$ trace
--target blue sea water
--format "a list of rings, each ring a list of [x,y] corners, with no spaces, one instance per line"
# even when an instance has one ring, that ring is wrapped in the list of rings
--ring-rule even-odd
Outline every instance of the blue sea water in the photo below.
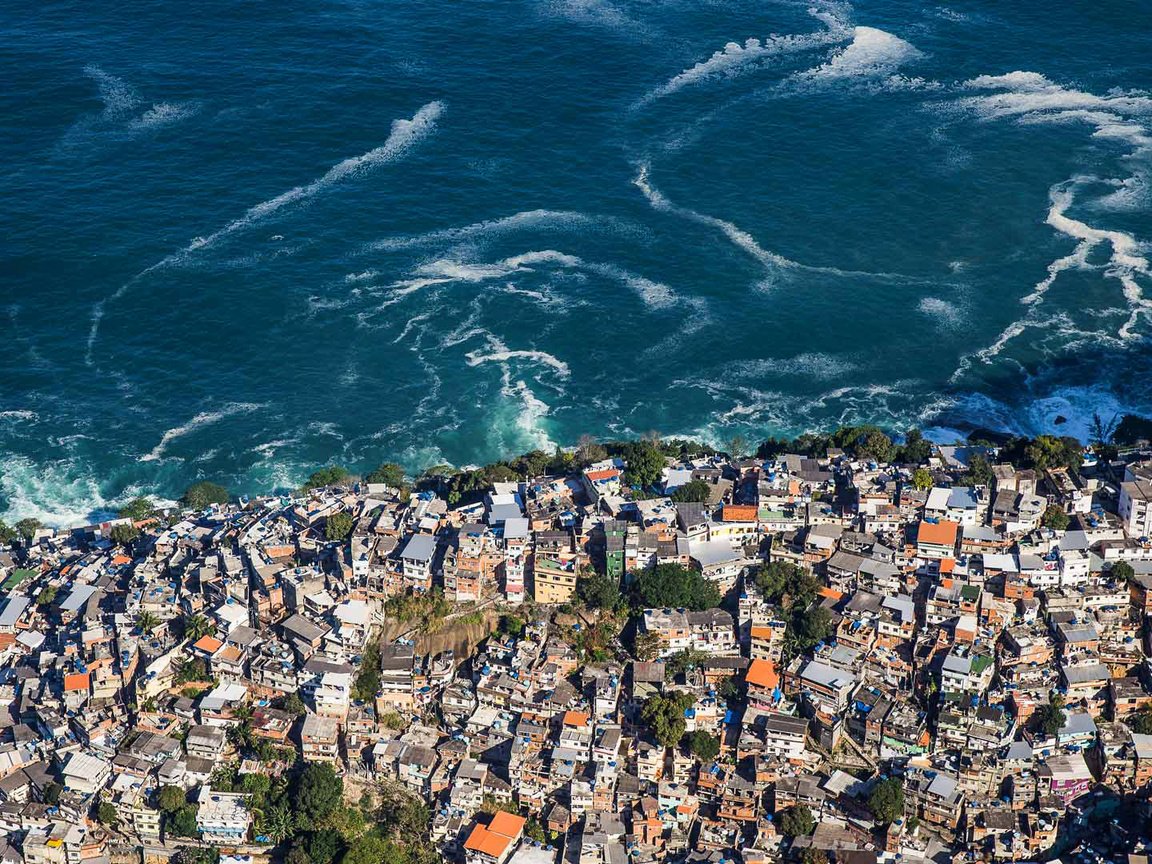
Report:
[[[1086,435],[1092,413],[1152,412],[1150,221],[1152,158],[1152,12],[1146,3],[874,0],[798,3],[721,0],[430,0],[423,2],[7,2],[0,6],[4,87],[0,89],[0,516],[78,523],[135,493],[170,498],[201,476],[253,493],[295,484],[320,464],[467,464],[592,436],[689,435],[719,443],[861,421],[933,428],[942,436],[974,425]]]

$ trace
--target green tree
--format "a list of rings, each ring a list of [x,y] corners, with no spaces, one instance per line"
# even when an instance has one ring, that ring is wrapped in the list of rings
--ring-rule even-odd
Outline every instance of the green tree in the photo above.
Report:
[[[140,529],[131,524],[122,523],[113,526],[109,532],[109,538],[113,543],[127,547],[132,545],[141,535]]]
[[[786,836],[791,838],[810,835],[815,831],[816,822],[812,815],[810,810],[806,805],[800,804],[785,810],[777,814],[777,822],[780,832]]]
[[[340,833],[332,829],[324,828],[311,833],[307,839],[305,847],[310,860],[316,864],[331,864],[341,852],[344,846]]]
[[[343,540],[347,538],[351,532],[353,527],[353,519],[351,515],[343,510],[327,517],[325,524],[325,535],[327,540],[334,542]]]
[[[380,785],[380,801],[376,809],[375,816],[382,830],[390,836],[401,839],[421,836],[427,829],[431,814],[427,805],[419,796],[413,794],[398,783],[391,782]]]
[[[810,846],[801,850],[800,855],[800,859],[801,864],[829,864],[830,860],[828,852],[822,849]]]
[[[1041,435],[1025,446],[1024,452],[1027,460],[1038,470],[1042,471],[1050,468],[1065,467],[1075,475],[1079,470],[1083,462],[1082,447],[1076,438]]]
[[[971,486],[982,486],[989,487],[993,485],[994,479],[993,470],[986,456],[980,452],[971,456],[968,461],[967,470],[961,479],[965,484]]]
[[[295,717],[299,717],[307,714],[307,708],[300,696],[295,691],[286,695],[279,700],[279,710],[283,710]]]
[[[1135,577],[1135,573],[1134,569],[1130,563],[1126,561],[1118,561],[1110,568],[1109,572],[1113,579],[1124,583],[1128,583]]]
[[[525,620],[517,615],[505,614],[500,617],[499,628],[500,632],[512,637],[518,638],[523,634],[525,627]]]
[[[795,650],[801,653],[806,652],[819,643],[826,640],[832,635],[833,629],[831,613],[824,606],[816,606],[808,608],[795,608],[789,627],[789,635],[793,641]]]
[[[704,503],[708,501],[711,488],[707,481],[700,479],[694,479],[672,491],[670,497],[673,502],[687,502]]]
[[[345,484],[351,476],[347,469],[340,466],[332,465],[314,471],[305,482],[302,488],[306,491],[324,487]]]
[[[654,739],[663,747],[674,747],[684,735],[686,728],[685,712],[695,704],[695,697],[684,693],[673,693],[666,695],[657,695],[646,700],[641,708],[640,719],[648,728]]]
[[[903,815],[904,799],[903,783],[899,778],[889,777],[875,784],[868,798],[868,806],[876,821],[885,824],[890,824]]]
[[[37,531],[43,527],[41,522],[37,519],[29,517],[22,519],[15,523],[14,528],[16,532],[22,539],[26,543],[31,543]]]
[[[97,808],[97,819],[102,824],[111,827],[115,827],[119,824],[118,811],[117,807],[109,801],[100,801]]]
[[[230,496],[226,488],[218,484],[207,481],[198,481],[187,488],[180,500],[183,505],[193,510],[202,510],[213,504],[224,504],[228,503]]]
[[[0,520],[0,545],[10,545],[15,541],[18,535],[14,528],[10,527],[2,520]]]
[[[769,603],[783,605],[786,609],[796,606],[807,606],[817,595],[820,588],[820,582],[811,572],[788,561],[774,560],[763,565],[757,570],[754,579],[758,588]]]
[[[1067,530],[1071,520],[1068,514],[1058,504],[1050,504],[1046,509],[1042,517],[1042,523],[1044,527],[1051,528],[1057,530]]]
[[[656,632],[636,632],[634,643],[634,653],[638,661],[647,662],[656,660],[660,654],[663,642],[661,638]]]
[[[619,581],[605,574],[591,572],[584,575],[577,581],[577,594],[580,599],[589,609],[613,609],[618,605],[621,599],[621,594]]]
[[[1147,708],[1133,714],[1127,721],[1128,725],[1132,731],[1138,734],[1148,735],[1152,733],[1152,710]]]
[[[695,611],[714,608],[720,605],[721,597],[717,587],[699,573],[677,564],[663,564],[640,572],[633,582],[634,603],[641,608],[683,607]]]
[[[391,487],[401,487],[406,485],[406,478],[404,468],[396,463],[384,463],[366,475],[365,482],[375,484],[384,484]],[[317,864],[326,864],[326,862],[317,862]]]
[[[219,864],[220,854],[217,848],[210,846],[198,847],[182,845],[178,847],[171,859],[172,864]]]
[[[206,635],[212,635],[216,628],[206,616],[198,614],[185,614],[182,618],[182,625],[184,638],[194,643]]]
[[[54,782],[50,782],[44,787],[42,795],[44,803],[50,805],[56,805],[59,801],[60,796],[63,790],[61,784]]]
[[[926,490],[931,488],[934,484],[931,472],[927,468],[920,467],[913,472],[912,481],[912,485],[919,490]]]
[[[375,641],[370,641],[362,655],[351,693],[353,698],[370,704],[374,703],[377,694],[381,686],[381,656],[379,646]]]
[[[143,611],[137,617],[136,622],[136,626],[142,633],[151,634],[161,622],[159,618],[155,614],[148,611]]]
[[[894,458],[897,451],[890,437],[879,429],[870,429],[861,436],[855,443],[855,451],[854,455],[858,458],[884,463],[891,462]]]
[[[905,435],[905,440],[899,451],[899,460],[908,464],[921,465],[927,462],[932,454],[932,444],[926,440],[918,429],[909,429]]]
[[[1037,709],[1034,716],[1036,727],[1047,735],[1052,736],[1056,735],[1066,722],[1066,715],[1063,709],[1064,701],[1060,694],[1052,697],[1049,703]]]
[[[343,790],[343,779],[336,774],[332,766],[326,763],[311,763],[304,767],[297,783],[294,805],[301,824],[315,826],[334,812],[341,803]]]
[[[149,517],[155,512],[156,508],[155,503],[150,499],[146,497],[136,497],[120,508],[117,515],[123,518],[129,518],[135,522],[143,520]]]
[[[284,864],[315,864],[307,851],[303,842],[298,836],[291,844],[284,858]]]
[[[626,476],[627,481],[630,485],[646,488],[653,486],[662,476],[666,463],[666,459],[657,446],[651,441],[631,442],[625,446]]]
[[[720,752],[720,742],[718,738],[707,733],[702,730],[696,730],[685,735],[685,745],[687,750],[703,762],[708,762],[714,760]]]
[[[195,804],[188,804],[169,816],[167,820],[167,832],[174,835],[184,837],[196,837],[198,833],[196,816],[198,808]]]
[[[58,591],[57,586],[50,585],[44,587],[37,596],[36,603],[41,606],[49,606],[55,601]]]
[[[159,808],[163,813],[170,814],[176,813],[188,803],[186,792],[182,787],[170,785],[160,787],[157,797],[157,803]]]
[[[294,815],[286,802],[280,802],[269,807],[264,813],[259,829],[259,833],[269,837],[274,843],[278,843],[292,836],[296,829],[296,823]]]

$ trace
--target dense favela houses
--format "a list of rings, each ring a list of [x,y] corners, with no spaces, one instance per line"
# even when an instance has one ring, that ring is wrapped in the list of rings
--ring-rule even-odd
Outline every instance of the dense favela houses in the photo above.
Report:
[[[552,864],[995,861],[1146,862],[1152,789],[1152,540],[1152,452],[1046,438],[936,447],[913,432],[896,442],[871,426],[762,444],[755,454],[721,453],[687,441],[593,444],[460,472],[439,469],[414,478],[389,464],[361,479],[335,467],[318,471],[302,489],[240,500],[201,482],[173,509],[138,499],[104,523],[53,530],[28,521],[0,533],[0,855],[11,864],[286,862],[290,864]]]

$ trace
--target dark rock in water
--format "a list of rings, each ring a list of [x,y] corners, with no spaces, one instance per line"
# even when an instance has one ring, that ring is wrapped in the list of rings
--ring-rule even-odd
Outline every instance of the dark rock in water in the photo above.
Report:
[[[1062,415],[1058,415],[1054,420],[1054,425],[1059,425],[1063,424],[1067,422],[1067,418]]]

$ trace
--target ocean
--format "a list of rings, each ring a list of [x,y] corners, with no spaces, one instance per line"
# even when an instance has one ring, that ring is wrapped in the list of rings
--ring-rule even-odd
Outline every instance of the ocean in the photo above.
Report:
[[[7,2],[0,6],[5,87],[0,90],[0,516],[60,525],[88,522],[137,493],[170,500],[199,477],[251,494],[292,487],[318,466],[474,464],[536,448],[656,432],[722,444],[864,421],[952,438],[975,426],[1087,436],[1092,414],[1152,413],[1152,276],[1149,255],[1152,160],[1152,6],[1094,2],[742,2],[734,0],[428,0],[424,2]]]

